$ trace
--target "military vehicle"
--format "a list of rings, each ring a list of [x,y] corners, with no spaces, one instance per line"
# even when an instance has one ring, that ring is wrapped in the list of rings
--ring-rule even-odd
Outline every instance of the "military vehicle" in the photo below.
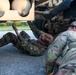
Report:
[[[54,36],[57,34],[59,34],[61,32],[66,30],[68,26],[71,21],[71,19],[74,19],[72,18],[64,19],[63,14],[63,12],[61,11],[63,11],[70,7],[71,1],[72,0],[36,0],[35,9],[35,21],[33,21],[34,24],[38,29],[51,34]],[[38,36],[34,33],[36,32],[33,32],[36,37],[38,38]],[[48,15],[49,11],[50,9],[50,15]]]

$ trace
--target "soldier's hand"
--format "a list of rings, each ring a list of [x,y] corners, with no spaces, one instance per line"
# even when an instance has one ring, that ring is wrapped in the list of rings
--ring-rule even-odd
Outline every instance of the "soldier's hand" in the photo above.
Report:
[[[45,33],[43,34],[39,37],[39,42],[43,45],[48,45],[52,43],[53,41],[53,36],[51,34]]]
[[[53,36],[50,34],[46,33],[41,35],[41,39],[47,43],[49,43],[49,44],[53,42]]]

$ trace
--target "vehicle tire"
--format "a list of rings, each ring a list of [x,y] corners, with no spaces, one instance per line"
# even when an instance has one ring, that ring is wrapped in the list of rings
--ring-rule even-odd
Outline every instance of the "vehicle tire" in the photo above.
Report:
[[[36,27],[40,30],[44,31],[45,33],[43,24],[45,21],[46,20],[42,19],[41,15],[35,14],[35,20],[33,22]],[[48,7],[45,6],[41,7],[42,6],[38,7],[34,10],[44,11],[48,10]],[[34,34],[36,38],[40,37],[33,32],[33,34]],[[37,15],[37,16],[36,17],[36,15]]]

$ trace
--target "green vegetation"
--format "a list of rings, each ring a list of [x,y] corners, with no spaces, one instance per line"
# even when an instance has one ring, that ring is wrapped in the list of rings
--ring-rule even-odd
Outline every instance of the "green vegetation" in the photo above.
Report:
[[[12,26],[13,22],[18,29],[19,30],[29,30],[30,29],[28,23],[26,22],[14,21],[10,21],[12,22],[4,22],[0,23],[0,31],[9,30],[13,30]]]
[[[12,26],[0,26],[0,31],[4,31],[9,30],[7,31],[13,30]],[[16,28],[18,28],[18,30],[29,30],[30,29],[29,26],[20,26]]]

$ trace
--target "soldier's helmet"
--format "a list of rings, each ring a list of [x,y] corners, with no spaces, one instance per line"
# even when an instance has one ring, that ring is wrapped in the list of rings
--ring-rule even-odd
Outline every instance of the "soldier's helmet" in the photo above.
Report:
[[[71,26],[76,26],[76,21],[73,21],[71,24]]]

